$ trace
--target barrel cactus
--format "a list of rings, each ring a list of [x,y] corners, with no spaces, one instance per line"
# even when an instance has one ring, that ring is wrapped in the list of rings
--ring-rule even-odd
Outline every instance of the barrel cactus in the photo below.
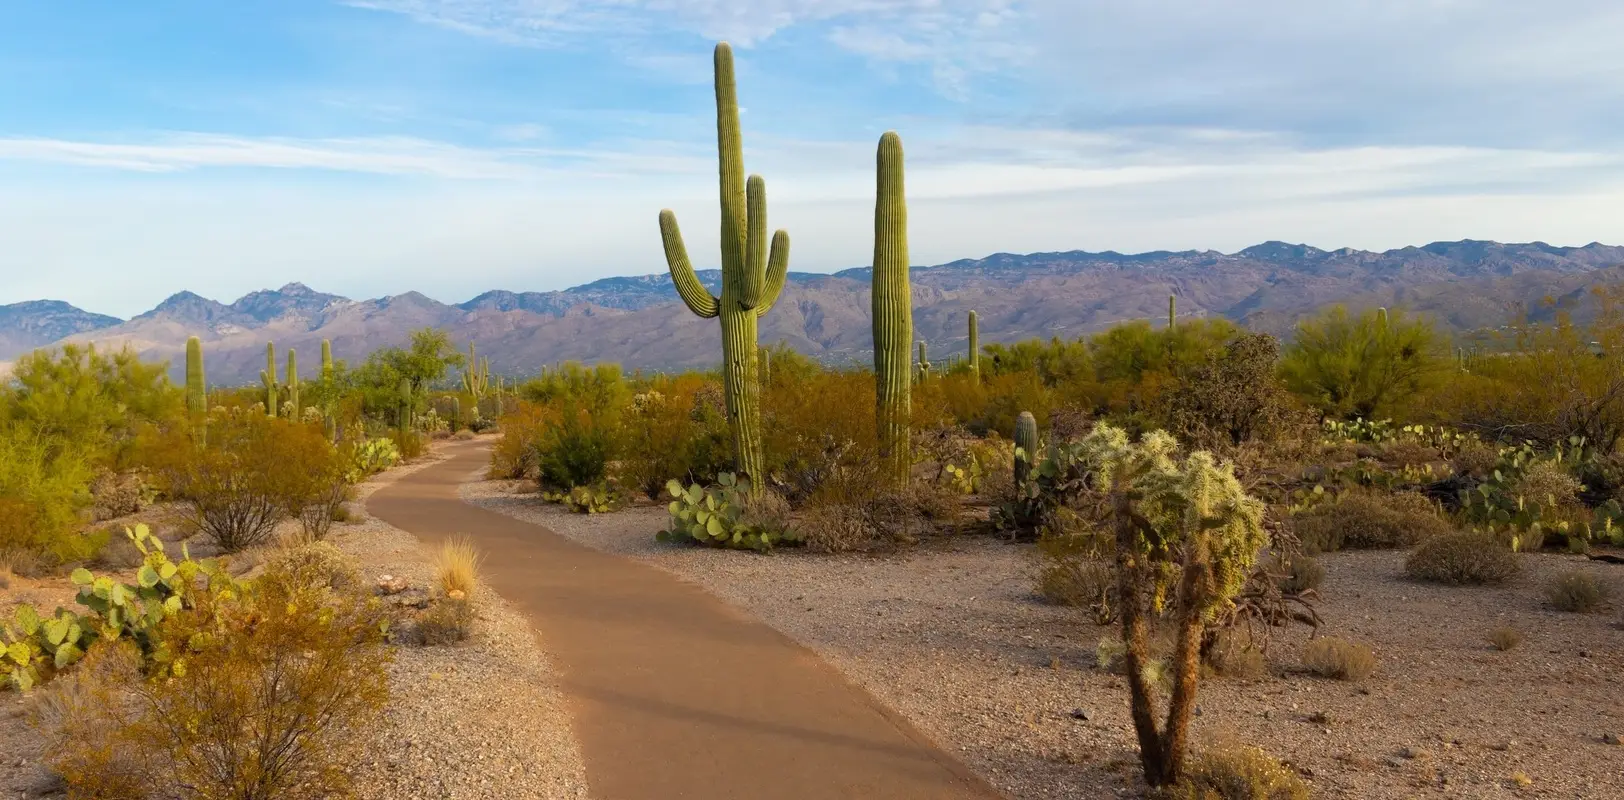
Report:
[[[775,304],[786,280],[789,254],[789,236],[783,229],[776,232],[768,245],[764,180],[758,175],[745,176],[732,53],[726,42],[716,45],[714,57],[721,206],[722,296],[713,296],[697,276],[689,260],[673,210],[661,210],[659,218],[666,259],[676,290],[690,310],[701,318],[719,318],[722,331],[723,377],[727,413],[732,427],[735,459],[739,471],[753,479],[752,486],[764,484],[764,466],[760,430],[760,389],[757,352],[758,320]]]
[[[886,132],[880,139],[877,154],[877,169],[874,248],[871,291],[879,441],[887,463],[889,480],[896,486],[905,485],[910,467],[911,347],[913,339],[902,140],[895,132]]]

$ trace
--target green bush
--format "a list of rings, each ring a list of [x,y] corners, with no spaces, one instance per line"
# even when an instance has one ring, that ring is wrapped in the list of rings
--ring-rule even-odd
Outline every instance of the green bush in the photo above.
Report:
[[[1408,555],[1404,569],[1410,577],[1420,580],[1455,585],[1502,583],[1516,575],[1521,568],[1516,554],[1493,537],[1474,532],[1461,532],[1436,536],[1424,542]]]
[[[595,485],[607,480],[609,465],[616,453],[615,431],[600,417],[596,417],[584,408],[572,413],[566,413],[553,425],[545,428],[535,446],[539,484],[545,489],[568,490],[574,487]]]

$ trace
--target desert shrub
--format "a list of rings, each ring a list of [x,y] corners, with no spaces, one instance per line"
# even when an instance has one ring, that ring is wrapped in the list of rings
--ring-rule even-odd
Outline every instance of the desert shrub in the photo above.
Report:
[[[1113,556],[1113,548],[1109,538],[1095,532],[1079,532],[1066,534],[1048,534],[1039,539],[1037,545],[1038,559],[1037,588],[1039,595],[1050,602],[1087,610],[1098,625],[1110,624],[1116,619],[1118,591],[1115,568],[1110,560]]]
[[[1167,800],[1307,800],[1311,795],[1309,786],[1292,770],[1258,748],[1249,746],[1226,746],[1202,751],[1188,767],[1179,783],[1166,794]]]
[[[1463,443],[1450,459],[1451,466],[1456,473],[1482,478],[1492,473],[1499,460],[1498,449],[1472,435]]]
[[[309,540],[321,540],[327,535],[343,504],[353,496],[352,482],[357,476],[353,469],[353,456],[342,448],[331,446],[324,437],[302,436],[300,440],[302,444],[295,464],[304,467],[295,477],[298,484],[290,490],[293,495],[291,509],[298,517],[304,537]],[[306,430],[314,430],[314,425],[305,425]]]
[[[1538,503],[1545,508],[1558,513],[1581,508],[1580,493],[1584,488],[1582,483],[1567,470],[1563,464],[1553,460],[1541,460],[1530,465],[1517,482],[1514,491],[1528,502]]]
[[[436,580],[441,590],[448,596],[458,593],[463,597],[471,597],[477,582],[478,570],[482,557],[475,548],[471,540],[465,537],[457,537],[444,541],[436,553],[435,562]]]
[[[616,432],[608,420],[585,409],[577,409],[572,413],[566,411],[543,430],[536,446],[539,484],[545,489],[567,490],[575,487],[594,485],[607,480],[609,464],[616,455]]]
[[[1415,579],[1454,585],[1502,583],[1516,575],[1520,569],[1516,554],[1495,538],[1477,532],[1459,532],[1434,537],[1423,542],[1406,558],[1405,573]]]
[[[811,505],[803,513],[799,521],[798,528],[807,547],[814,552],[836,553],[870,549],[881,539],[882,534],[870,525],[861,508],[842,504]]]
[[[92,462],[94,455],[75,443],[37,432],[19,425],[0,422],[0,550],[25,551],[52,565],[82,560],[95,553],[94,542],[81,535],[81,512],[92,502],[87,487],[93,474]]]
[[[395,429],[388,434],[388,440],[394,444],[397,453],[402,461],[411,461],[421,457],[427,448],[425,437],[420,433],[415,431]]]
[[[382,618],[376,605],[357,595],[313,588],[269,571],[244,592],[204,594],[198,606],[167,619],[159,629],[158,652],[172,655],[156,664],[153,680],[135,680],[124,687],[136,700],[116,713],[107,734],[81,746],[74,737],[57,734],[65,746],[48,757],[74,795],[93,795],[111,783],[124,791],[118,797],[252,800],[320,798],[347,794],[368,738],[363,735],[386,701],[389,654],[384,646]],[[141,756],[120,763],[101,754],[105,751]]]
[[[453,438],[459,441],[470,441],[476,439],[476,432],[470,429],[466,428],[456,432]]]
[[[624,441],[617,473],[624,484],[653,500],[659,498],[667,481],[675,477],[688,482],[710,481],[731,462],[731,438],[724,413],[712,407],[710,400],[712,381],[701,376],[685,375],[674,379],[657,381],[646,391],[633,396],[630,410],[624,417]]]
[[[0,389],[0,417],[38,436],[73,443],[89,455],[94,465],[122,472],[138,465],[142,433],[179,419],[182,413],[182,392],[168,381],[165,364],[142,362],[132,349],[100,351],[70,343],[57,350],[40,350],[18,358],[10,377]]]
[[[595,514],[612,512],[621,508],[625,500],[617,485],[608,481],[589,486],[581,486],[575,487],[566,492],[542,492],[543,499],[563,505],[573,513],[586,514]]]
[[[1485,638],[1496,649],[1502,651],[1508,651],[1517,647],[1523,640],[1523,634],[1515,628],[1507,626],[1501,626],[1490,631]]]
[[[1413,492],[1386,494],[1358,491],[1345,493],[1333,503],[1322,503],[1292,516],[1292,525],[1303,546],[1311,552],[1331,552],[1348,548],[1388,548],[1403,547],[1455,531],[1455,527],[1442,517],[1429,499]]]
[[[501,419],[502,436],[498,439],[492,451],[492,460],[488,476],[495,479],[519,479],[531,477],[536,467],[537,445],[540,441],[542,433],[556,415],[549,407],[521,401],[512,405]]]
[[[353,591],[361,586],[361,577],[356,560],[328,542],[314,541],[280,549],[271,555],[265,565],[265,572],[281,576],[295,585],[316,589],[328,589],[336,591]]]
[[[1578,613],[1593,613],[1599,611],[1606,605],[1612,594],[1611,587],[1603,582],[1591,571],[1576,569],[1567,571],[1551,580],[1544,589],[1544,594],[1553,607],[1565,612]]]
[[[879,487],[874,377],[864,371],[826,371],[813,374],[801,385],[776,384],[764,394],[762,437],[770,485],[784,493],[792,503],[807,502],[816,493],[825,499],[852,500]]]
[[[174,430],[155,459],[155,472],[171,495],[181,501],[185,518],[194,529],[211,537],[224,551],[233,552],[258,543],[270,536],[278,522],[293,515],[315,501],[311,492],[343,466],[319,428],[248,412],[227,412],[211,415],[207,443],[199,446],[186,430]]]
[[[1312,590],[1316,590],[1323,581],[1326,573],[1325,567],[1315,558],[1306,554],[1299,553],[1278,560],[1270,564],[1270,571],[1281,576],[1277,582],[1283,592],[1298,594]]]
[[[1267,662],[1262,646],[1252,642],[1249,636],[1239,629],[1225,630],[1205,655],[1206,662],[1214,672],[1222,677],[1245,680],[1256,680],[1267,674]]]
[[[1255,441],[1271,441],[1284,437],[1306,437],[1311,422],[1293,398],[1274,377],[1280,346],[1275,338],[1265,333],[1247,333],[1239,335],[1220,349],[1209,353],[1203,362],[1179,374],[1177,388],[1168,397],[1164,414],[1170,431],[1194,447],[1226,450]]]
[[[1436,369],[1436,337],[1429,323],[1406,319],[1402,313],[1394,311],[1384,323],[1374,308],[1353,318],[1339,305],[1320,316],[1299,323],[1290,344],[1283,352],[1279,369],[1286,387],[1324,414],[1344,418],[1378,419],[1390,415],[1401,400],[1418,392]]]
[[[455,644],[468,640],[472,635],[475,615],[471,602],[464,596],[447,596],[434,599],[427,608],[418,613],[413,628],[416,643],[426,646],[441,646]]]
[[[1312,640],[1303,648],[1302,665],[1311,672],[1322,677],[1339,680],[1362,681],[1375,672],[1376,658],[1368,646],[1331,637],[1321,637]]]
[[[137,513],[152,503],[154,492],[139,472],[117,472],[110,470],[102,470],[91,483],[88,489],[92,499],[92,515],[95,521],[104,521]]]

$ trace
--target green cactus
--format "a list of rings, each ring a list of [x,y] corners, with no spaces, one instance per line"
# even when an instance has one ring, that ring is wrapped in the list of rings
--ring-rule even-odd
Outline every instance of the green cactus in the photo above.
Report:
[[[187,340],[186,357],[186,405],[189,417],[195,429],[201,436],[204,430],[207,413],[207,402],[202,347],[199,337],[193,336]]]
[[[1017,486],[1023,486],[1026,482],[1037,457],[1039,441],[1036,419],[1032,413],[1024,411],[1018,417],[1015,432],[1015,440],[1014,478]]]
[[[969,368],[972,375],[979,378],[980,374],[979,365],[979,351],[978,322],[977,313],[971,309],[968,313],[968,357]]]
[[[411,382],[404,378],[399,382],[398,393],[398,403],[397,424],[402,437],[409,435],[413,428],[413,396]]]
[[[280,385],[278,381],[273,343],[268,342],[266,348],[267,368],[259,375],[266,392],[265,401],[265,407],[269,416],[277,416],[279,408]]]
[[[1170,294],[1168,300],[1168,330],[1172,330],[1176,325],[1176,299],[1174,295]]]
[[[294,422],[302,418],[303,408],[300,402],[300,385],[298,376],[296,356],[295,350],[290,348],[287,353],[286,384],[288,397],[287,403],[291,405],[292,413],[288,418]]]
[[[460,427],[461,419],[461,405],[459,397],[454,396],[450,398],[450,417],[449,422],[451,431],[454,432]],[[475,408],[478,408],[476,403]]]
[[[877,168],[874,248],[871,298],[879,438],[891,483],[898,487],[906,484],[911,463],[910,452],[911,381],[910,346],[913,339],[903,152],[900,137],[893,131],[882,135],[877,150]]]
[[[761,385],[770,385],[771,381],[771,351],[767,349],[760,349],[760,381]]]
[[[330,341],[324,338],[321,344],[321,366],[320,379],[324,385],[324,393],[328,399],[324,402],[322,410],[324,431],[328,440],[336,443],[338,438],[337,421],[332,394],[331,382],[334,378],[332,352]]]
[[[1378,307],[1378,316],[1379,328],[1383,331],[1387,330],[1388,326],[1388,310],[1384,307]]]
[[[764,463],[761,446],[757,344],[758,320],[775,304],[786,280],[789,254],[789,236],[784,230],[777,231],[767,245],[765,181],[758,175],[745,176],[732,54],[728,43],[717,44],[714,55],[721,207],[722,297],[713,296],[696,275],[688,257],[674,212],[662,209],[659,218],[665,254],[674,285],[689,309],[702,318],[719,318],[722,331],[723,377],[727,411],[732,428],[737,469],[760,484],[764,482]]]

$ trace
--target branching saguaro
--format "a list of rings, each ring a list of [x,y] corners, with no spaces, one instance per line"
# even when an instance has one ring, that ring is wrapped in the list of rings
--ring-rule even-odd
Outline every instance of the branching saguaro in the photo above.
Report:
[[[703,318],[720,318],[723,342],[723,377],[726,408],[732,429],[737,470],[750,477],[753,488],[766,485],[760,430],[760,388],[757,357],[758,319],[774,305],[786,280],[790,246],[788,233],[779,229],[768,244],[765,183],[759,175],[745,176],[732,53],[728,43],[717,44],[714,55],[720,186],[722,279],[721,297],[713,296],[697,276],[689,260],[674,212],[668,209],[660,211],[660,227],[669,270],[678,293],[692,312]]]
[[[1152,787],[1176,784],[1183,770],[1190,721],[1195,708],[1202,642],[1207,623],[1230,607],[1245,584],[1260,550],[1270,542],[1263,524],[1264,504],[1244,491],[1229,464],[1219,464],[1209,452],[1197,451],[1180,461],[1173,436],[1156,430],[1135,443],[1120,429],[1102,423],[1078,443],[1080,455],[1092,465],[1094,486],[1107,495],[1116,539],[1118,582],[1131,707],[1145,778]],[[1175,627],[1176,643],[1171,668],[1172,684],[1164,723],[1157,724],[1155,688],[1145,674],[1151,663],[1150,620],[1157,617],[1165,618]]]

